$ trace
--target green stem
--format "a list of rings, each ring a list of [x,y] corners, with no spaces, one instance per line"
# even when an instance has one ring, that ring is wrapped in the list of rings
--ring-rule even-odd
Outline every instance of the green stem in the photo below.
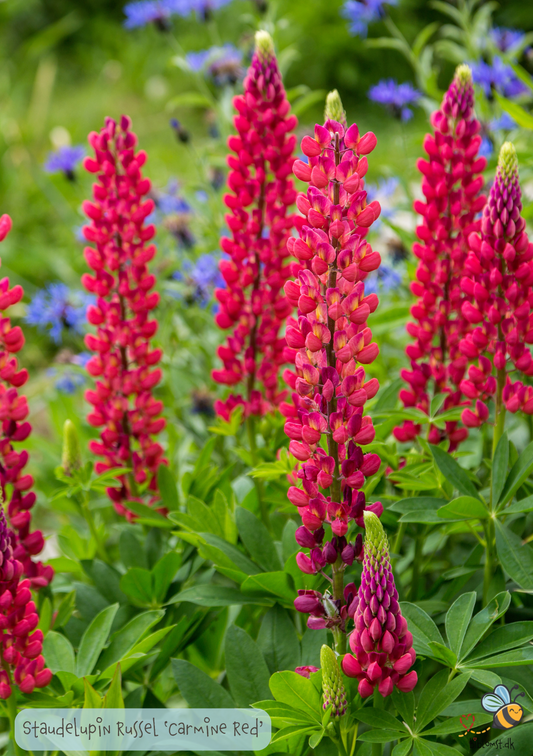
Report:
[[[253,467],[257,467],[257,452],[256,441],[255,418],[252,414],[246,420],[246,426],[250,453]],[[254,482],[256,489],[261,517],[262,520],[266,527],[270,530],[269,512],[264,499],[264,493],[262,481],[258,478],[254,478]]]
[[[417,601],[420,573],[420,568],[423,554],[422,554],[424,542],[422,535],[418,527],[417,529],[415,540],[415,551],[413,563],[412,577],[412,581],[410,595],[410,601]]]
[[[339,555],[336,563],[333,566],[333,598],[341,602],[341,604],[344,600],[344,586],[343,582],[344,578],[344,565]],[[335,644],[335,651],[339,654],[346,654],[346,633],[338,628],[334,628],[333,633]]]
[[[492,455],[493,459],[499,441],[503,433],[504,429],[506,412],[506,408],[503,402],[503,392],[506,381],[506,371],[503,369],[497,371],[497,387],[495,409],[495,423],[492,450]]]
[[[483,594],[483,606],[487,606],[489,599],[489,590],[493,572],[493,563],[494,551],[493,547],[495,536],[494,520],[489,519],[485,526],[485,538],[486,542],[484,571]]]
[[[97,553],[101,560],[107,563],[111,563],[106,552],[105,546],[102,542],[91,511],[88,502],[88,495],[85,494],[81,502],[81,511],[88,525],[91,534],[95,541]]]
[[[392,551],[395,555],[400,555],[400,551],[402,542],[407,528],[407,523],[403,522],[399,525],[398,531],[395,538]]]
[[[373,698],[373,703],[374,709],[383,709],[383,704],[384,700],[382,695],[380,694],[377,685],[374,689]],[[382,756],[382,743],[372,743],[372,756]]]
[[[495,403],[495,421],[492,448],[492,460],[494,463],[494,457],[498,443],[504,431],[506,411],[505,405],[503,401],[503,392],[506,381],[506,372],[504,368],[497,371],[497,387]],[[483,592],[483,605],[487,605],[488,601],[490,583],[494,572],[495,552],[493,547],[495,538],[495,534],[494,521],[490,518],[485,525],[485,535],[486,541]],[[492,480],[491,483],[491,511],[494,504],[492,501]]]
[[[13,690],[7,701],[10,724],[11,739],[12,739],[14,749],[16,756],[23,756],[24,752],[18,745],[15,740],[15,721],[17,714],[17,709],[16,696],[14,690]]]

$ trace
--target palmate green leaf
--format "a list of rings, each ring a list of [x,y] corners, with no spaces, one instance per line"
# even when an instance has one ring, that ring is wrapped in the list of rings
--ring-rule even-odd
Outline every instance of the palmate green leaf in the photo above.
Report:
[[[533,130],[533,116],[518,104],[509,100],[498,93],[494,91],[494,95],[504,111],[508,113],[518,125],[529,130]]]
[[[177,488],[175,478],[168,466],[164,464],[160,464],[157,473],[157,479],[159,491],[163,502],[166,508],[170,511],[176,511],[179,507],[179,501]]]
[[[498,653],[511,649],[533,640],[533,621],[522,621],[509,624],[494,630],[476,646],[473,653],[469,658],[468,662]]]
[[[467,712],[472,713],[471,708],[467,707],[465,703],[460,702],[461,709],[458,715],[443,721],[431,728],[423,732],[423,736],[441,736],[460,732],[464,732],[464,727],[459,718]],[[492,721],[493,716],[484,712],[475,714],[475,722],[476,726],[486,724]]]
[[[404,514],[417,511],[432,511],[436,513],[438,509],[442,507],[446,503],[445,499],[433,497],[421,496],[419,497],[410,497],[399,500],[390,505],[388,509],[392,511]]]
[[[286,609],[276,603],[263,617],[257,640],[257,644],[263,653],[271,674],[277,671],[292,669],[300,665],[300,643],[292,620]]]
[[[446,480],[450,482],[458,491],[466,496],[470,496],[479,499],[479,494],[467,473],[456,461],[451,455],[438,446],[430,445],[431,452],[438,468],[444,476]]]
[[[525,449],[514,464],[507,478],[502,492],[497,503],[501,504],[510,500],[529,476],[533,470],[533,441]]]
[[[496,546],[499,559],[504,570],[520,587],[526,590],[533,590],[533,549],[527,544],[522,544],[521,538],[499,521],[495,520],[496,536]]]
[[[433,653],[429,643],[432,641],[445,645],[443,639],[435,623],[427,613],[414,604],[407,602],[400,602],[401,610],[404,617],[406,618],[410,631],[413,635],[415,651],[419,654],[432,657]]]
[[[152,527],[156,527],[164,529],[170,529],[173,527],[173,523],[167,518],[147,505],[134,501],[128,501],[128,509],[138,515],[136,522],[140,524],[145,524]]]
[[[227,630],[225,644],[226,671],[231,692],[237,706],[247,706],[258,700],[267,698],[269,693],[269,680],[270,674],[263,656],[257,644],[242,628],[232,624]]]
[[[460,756],[461,752],[454,748],[441,743],[437,743],[430,741],[423,741],[429,748],[432,756]]]
[[[470,674],[462,674],[451,681],[447,682],[449,673],[448,670],[442,670],[429,680],[421,694],[417,711],[416,720],[416,732],[420,732],[457,698],[463,690],[468,682]]]
[[[502,682],[501,678],[493,672],[489,672],[488,670],[478,669],[469,670],[468,668],[465,668],[465,671],[471,671],[471,680],[479,683],[483,686],[489,690],[494,690],[495,687]]]
[[[256,604],[269,606],[274,603],[274,599],[269,600],[266,596],[251,595],[247,596],[237,589],[213,584],[198,584],[184,590],[172,597],[168,603],[189,602],[202,606],[211,607],[217,607],[247,604]]]
[[[413,742],[413,740],[410,736],[407,740],[403,740],[397,744],[394,748],[392,752],[392,756],[407,756],[410,752]]]
[[[512,735],[507,735],[508,731],[505,732],[505,736],[500,730],[495,730],[496,734],[486,746],[486,752],[500,756],[504,751],[499,749],[496,744],[498,740],[505,743],[509,736],[513,742],[514,749],[509,751],[505,750],[505,753],[513,753],[517,756],[524,756],[531,752],[531,746],[533,739],[533,722],[525,722],[512,729]]]
[[[384,728],[379,730],[377,729],[367,731],[358,735],[358,739],[362,742],[375,743],[385,743],[397,740],[402,736],[407,737],[408,735],[407,731],[402,733],[397,730],[389,730]]]
[[[431,650],[433,658],[438,660],[450,667],[451,669],[455,668],[457,661],[457,655],[445,645],[432,641],[428,644]]]
[[[128,570],[126,574],[121,577],[120,584],[120,588],[136,606],[148,606],[152,603],[153,593],[151,572],[145,569],[135,567]]]
[[[445,622],[446,634],[451,649],[457,657],[460,655],[462,644],[472,616],[476,601],[476,591],[464,594],[458,598],[450,608],[446,615]]]
[[[415,705],[415,697],[413,692],[403,693],[401,692],[395,687],[392,694],[392,700],[395,707],[404,722],[410,722],[413,720]]]
[[[364,708],[354,712],[353,716],[359,721],[360,721],[375,728],[383,728],[389,730],[397,730],[407,735],[408,732],[404,724],[390,713],[381,709],[368,708]]]
[[[466,632],[461,650],[460,661],[468,656],[471,651],[494,622],[506,612],[509,606],[511,598],[509,592],[505,591],[500,593],[491,600],[488,605],[475,615],[471,621]]]
[[[509,461],[509,440],[506,432],[504,432],[501,437],[497,445],[494,456],[492,467],[492,500],[494,508],[499,500],[507,478],[507,473]]]
[[[486,506],[477,498],[469,496],[463,496],[452,500],[447,504],[441,507],[437,512],[438,516],[444,519],[453,520],[473,520],[477,519],[482,520],[488,518],[489,512]]]
[[[241,586],[241,590],[245,595],[254,594],[264,594],[269,597],[283,599],[292,606],[294,600],[295,588],[291,577],[287,572],[277,571],[248,576],[243,582]]]
[[[273,572],[282,569],[281,562],[273,541],[265,525],[250,511],[241,507],[236,507],[235,512],[236,523],[240,537],[250,555],[261,568],[267,572]]]
[[[294,724],[307,725],[312,725],[316,726],[316,719],[300,709],[296,709],[285,703],[278,701],[266,700],[252,704],[253,707],[266,711],[272,720],[276,719],[280,722],[290,722]],[[274,726],[279,726],[273,722]]]
[[[156,601],[159,603],[163,602],[166,596],[167,592],[181,565],[181,555],[173,551],[164,555],[156,564],[152,570],[153,593]]]
[[[163,611],[149,611],[139,614],[118,631],[114,635],[109,646],[107,647],[100,660],[101,669],[104,670],[112,664],[123,658],[139,641],[148,630],[165,616]]]
[[[107,641],[119,604],[114,604],[102,610],[93,620],[88,627],[83,635],[80,643],[77,661],[76,673],[78,677],[84,677],[92,672],[98,658]]]
[[[224,539],[212,533],[202,532],[200,536],[209,548],[205,548],[201,545],[198,547],[200,554],[205,555],[217,564],[227,567],[239,570],[247,575],[252,575],[261,572],[261,568],[255,564],[236,546],[228,542]]]
[[[468,660],[468,667],[474,669],[495,668],[528,665],[533,664],[533,646],[525,646],[527,647],[512,650],[493,656],[487,657],[481,660],[472,661]]]
[[[302,711],[314,720],[321,726],[322,715],[321,700],[320,694],[311,680],[291,671],[282,671],[274,674],[270,679],[269,684],[272,694],[276,700]]]
[[[284,728],[273,735],[271,740],[271,744],[288,739],[296,735],[303,735],[314,734],[321,731],[318,727],[296,725],[290,726]]]
[[[506,516],[510,514],[521,513],[525,513],[533,511],[533,496],[528,496],[528,497],[512,503],[508,506],[502,509],[498,512],[498,516]]]
[[[46,635],[43,644],[43,653],[46,659],[47,666],[54,674],[61,671],[69,672],[75,674],[76,670],[74,651],[71,643],[65,636],[57,632],[51,631]]]
[[[235,703],[228,691],[201,670],[188,661],[180,659],[172,659],[172,672],[181,694],[191,708],[235,708]]]

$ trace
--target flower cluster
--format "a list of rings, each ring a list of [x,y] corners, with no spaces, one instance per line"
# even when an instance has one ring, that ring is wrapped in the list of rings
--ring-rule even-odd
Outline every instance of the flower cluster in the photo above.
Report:
[[[380,20],[385,14],[385,10],[384,5],[396,5],[399,0],[346,0],[342,9],[342,14],[349,22],[349,30],[351,34],[355,36],[366,37],[368,32],[368,25]]]
[[[57,343],[61,342],[64,329],[79,334],[83,333],[86,320],[86,313],[88,305],[94,302],[94,297],[86,295],[83,291],[72,291],[64,283],[54,283],[37,292],[27,309],[25,321],[29,324],[36,326],[41,330],[45,332],[49,330],[51,338]]]
[[[403,692],[411,691],[417,683],[417,673],[413,670],[409,672],[416,659],[412,634],[408,631],[407,622],[402,615],[390,562],[387,539],[381,522],[373,512],[364,512],[365,534],[363,570],[357,598],[352,602],[355,607],[355,628],[348,639],[353,653],[343,657],[342,668],[346,675],[357,678],[359,682],[358,691],[362,698],[370,696],[376,686],[380,694],[385,697],[392,693],[394,687]]]
[[[522,205],[515,148],[510,142],[501,147],[495,181],[491,188],[481,223],[481,233],[471,233],[468,240],[470,249],[464,268],[465,274],[460,283],[467,297],[462,306],[463,315],[473,328],[462,340],[459,347],[466,359],[477,362],[470,365],[467,378],[461,382],[461,389],[469,399],[476,400],[475,408],[464,410],[462,419],[466,426],[477,427],[488,419],[488,409],[482,400],[496,395],[497,415],[502,401],[510,412],[520,410],[533,415],[533,387],[524,385],[520,380],[513,382],[507,374],[515,370],[526,376],[533,376],[533,359],[528,345],[533,343],[533,243],[529,243],[525,228],[525,221],[521,216]]]
[[[251,65],[244,82],[244,94],[233,99],[238,112],[234,120],[238,135],[230,137],[228,144],[233,153],[229,157],[228,192],[223,199],[230,212],[225,216],[232,237],[221,237],[221,248],[230,258],[220,261],[220,271],[227,286],[216,290],[215,295],[221,307],[215,318],[218,328],[232,331],[225,344],[219,347],[218,354],[224,367],[213,371],[214,381],[231,386],[246,382],[246,397],[232,395],[224,402],[218,401],[215,406],[217,413],[226,419],[237,404],[244,405],[245,414],[263,414],[282,399],[278,384],[279,366],[284,363],[285,339],[279,334],[285,320],[292,310],[292,305],[282,288],[291,275],[287,242],[296,220],[289,209],[297,197],[291,177],[295,136],[291,134],[297,123],[296,117],[290,115],[290,106],[286,97],[270,37],[265,31],[256,33],[256,46]]]
[[[212,254],[204,254],[197,259],[194,264],[188,260],[184,261],[181,270],[174,273],[173,278],[178,281],[182,281],[186,287],[186,291],[183,296],[186,302],[191,303],[193,302],[198,304],[202,307],[206,307],[211,299],[214,287],[222,288],[225,284],[219,269],[219,264],[218,255]]]
[[[87,364],[88,373],[97,379],[95,389],[86,392],[86,399],[94,408],[87,418],[91,425],[103,428],[100,441],[91,441],[90,450],[105,461],[97,462],[96,471],[100,474],[109,469],[127,467],[131,472],[119,476],[120,487],[107,489],[118,513],[132,516],[127,509],[127,500],[139,500],[144,485],[155,499],[157,495],[157,469],[164,461],[162,446],[153,438],[165,427],[165,420],[160,416],[164,404],[153,397],[152,391],[161,379],[161,370],[156,366],[161,357],[161,350],[152,348],[151,341],[157,330],[157,321],[150,318],[150,313],[158,305],[159,295],[153,289],[156,280],[147,267],[157,250],[150,242],[155,233],[154,225],[145,225],[145,218],[154,210],[154,201],[144,198],[150,190],[150,180],[142,177],[141,169],[146,160],[146,152],[135,152],[136,136],[130,129],[130,119],[123,115],[119,124],[108,117],[100,133],[91,132],[89,142],[95,152],[95,158],[86,158],[84,165],[89,172],[97,175],[98,180],[93,187],[93,202],[85,201],[82,208],[91,221],[84,229],[85,238],[96,246],[84,248],[85,259],[95,274],[83,274],[82,282],[86,289],[97,297],[96,304],[90,306],[87,315],[89,322],[96,327],[96,334],[88,334],[85,339],[87,347],[96,353]]]
[[[162,31],[169,30],[171,17],[177,15],[184,17],[195,11],[200,20],[206,20],[214,9],[221,8],[231,0],[136,0],[124,6],[124,13],[126,17],[124,24],[125,28],[130,29],[153,24]]]
[[[386,106],[393,116],[405,122],[409,120],[413,117],[413,112],[409,106],[417,104],[421,97],[421,93],[413,87],[410,83],[406,82],[399,84],[392,79],[383,80],[369,89],[368,95],[371,100],[382,105]]]
[[[511,66],[503,62],[500,57],[495,56],[491,64],[481,60],[471,64],[472,73],[474,82],[480,86],[487,98],[493,99],[493,89],[508,98],[513,98],[527,92],[527,87],[515,74]]]
[[[298,544],[311,550],[309,557],[302,552],[296,558],[303,572],[316,573],[330,563],[341,579],[331,599],[305,591],[295,601],[298,610],[312,613],[309,625],[344,628],[346,614],[342,602],[342,573],[346,565],[361,557],[361,543],[348,544],[345,537],[352,521],[362,527],[366,501],[362,489],[366,478],[377,472],[381,461],[375,453],[364,454],[361,447],[371,442],[375,435],[371,418],[364,415],[364,404],[378,392],[377,379],[366,380],[363,366],[372,362],[379,352],[366,321],[379,304],[376,294],[365,295],[364,280],[368,273],[377,269],[381,259],[364,238],[381,211],[378,202],[368,204],[363,179],[368,167],[366,155],[374,149],[377,139],[371,131],[361,137],[355,124],[348,128],[328,117],[324,126],[315,125],[315,138],[306,135],[302,142],[302,152],[309,157],[309,164],[299,160],[294,163],[295,176],[310,184],[307,193],[298,195],[297,206],[306,218],[299,238],[289,239],[289,248],[302,265],[298,278],[287,283],[284,288],[290,303],[298,308],[298,319],[288,318],[286,358],[294,364],[294,372],[286,370],[285,378],[293,392],[293,403],[285,402],[279,407],[286,418],[285,431],[290,440],[289,450],[301,463],[297,475],[303,487],[291,486],[288,493],[290,501],[298,507],[304,524],[296,533]],[[325,522],[331,525],[333,539],[322,547]],[[379,515],[383,506],[376,502],[369,507]],[[321,444],[323,433],[327,440],[327,452]]]
[[[12,684],[15,683],[23,693],[30,694],[36,688],[47,687],[52,677],[51,671],[46,668],[42,654],[43,634],[41,630],[35,630],[39,619],[30,589],[30,579],[21,579],[23,572],[23,565],[15,558],[12,544],[14,536],[8,529],[3,509],[0,504],[0,645],[3,664],[0,673],[0,699],[8,699],[12,693]],[[14,674],[11,680],[11,670]]]
[[[41,530],[31,531],[31,510],[36,500],[36,494],[32,490],[33,476],[24,471],[29,459],[27,450],[18,451],[13,445],[28,438],[32,426],[26,421],[29,411],[26,397],[19,395],[18,390],[28,379],[27,369],[19,370],[15,355],[24,346],[24,336],[19,326],[12,327],[9,318],[3,314],[0,318],[0,417],[1,424],[0,439],[0,483],[3,501],[5,501],[6,485],[13,486],[8,506],[9,521],[14,532],[13,545],[15,557],[22,565],[25,574],[33,587],[38,588],[48,585],[53,578],[53,569],[38,562],[34,562],[32,558],[40,553],[45,545]],[[17,285],[10,289],[8,277],[0,280],[0,310],[4,313],[11,306],[19,302],[23,295],[22,287]],[[3,215],[0,219],[0,242],[7,236],[12,224],[9,215]]]
[[[459,349],[460,342],[471,327],[460,311],[464,297],[461,280],[468,251],[468,235],[480,228],[480,221],[475,218],[487,200],[479,194],[484,182],[481,174],[486,164],[485,158],[477,156],[481,140],[479,135],[480,125],[473,113],[474,95],[470,70],[467,66],[460,66],[439,110],[432,115],[433,135],[427,135],[423,144],[430,160],[419,160],[418,167],[423,176],[422,191],[426,201],[416,200],[414,207],[424,220],[415,230],[420,241],[414,245],[413,251],[420,261],[411,290],[418,300],[410,311],[415,321],[408,324],[408,333],[416,340],[405,350],[411,362],[411,370],[403,370],[401,376],[410,387],[401,391],[400,397],[406,407],[416,407],[428,414],[430,405],[430,392],[447,394],[443,407],[444,412],[462,403],[460,386],[468,362]],[[453,451],[466,437],[469,431],[458,427],[456,420],[446,421],[445,434]],[[407,421],[395,430],[394,435],[401,442],[411,441],[420,431],[420,425]],[[430,443],[441,442],[441,431],[433,425],[429,434]]]

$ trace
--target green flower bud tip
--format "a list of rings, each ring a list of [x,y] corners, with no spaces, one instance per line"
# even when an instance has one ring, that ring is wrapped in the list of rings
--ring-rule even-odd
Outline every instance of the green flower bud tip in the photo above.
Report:
[[[343,716],[346,712],[346,695],[342,675],[340,671],[335,652],[328,645],[322,645],[320,653],[320,659],[322,674],[322,682],[324,702],[323,705],[324,711],[332,704],[332,716],[337,718]]]
[[[64,425],[63,434],[63,445],[62,466],[63,470],[66,475],[71,475],[73,471],[79,469],[82,465],[80,444],[77,431],[74,423],[70,420],[66,420]]]
[[[347,125],[347,119],[338,90],[335,89],[327,94],[325,109],[324,118],[326,120],[330,119],[334,120],[343,125]]]
[[[370,511],[364,511],[363,515],[365,527],[365,553],[371,554],[380,560],[389,557],[388,541],[380,519],[378,518],[376,514]]]
[[[465,64],[461,64],[456,68],[455,75],[455,79],[457,83],[461,88],[465,88],[472,85],[472,72],[469,66]]]
[[[515,146],[510,142],[505,142],[502,146],[499,154],[498,167],[504,180],[508,180],[518,175],[518,161]]]
[[[268,64],[275,56],[273,41],[271,36],[266,30],[258,30],[255,35],[255,51],[261,63]]]

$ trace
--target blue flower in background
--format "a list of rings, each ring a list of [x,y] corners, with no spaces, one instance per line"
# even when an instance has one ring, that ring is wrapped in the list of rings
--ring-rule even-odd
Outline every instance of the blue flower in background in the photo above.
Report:
[[[349,30],[351,34],[355,36],[366,37],[368,32],[368,25],[380,20],[384,16],[385,12],[384,6],[385,4],[384,0],[347,0],[343,5],[341,13],[349,22]],[[397,0],[387,0],[387,4],[392,5],[397,5]]]
[[[62,172],[72,181],[75,177],[74,171],[77,165],[85,155],[85,148],[82,146],[63,146],[52,152],[50,152],[44,165],[44,170],[48,173],[52,174]]]
[[[391,78],[387,80],[382,80],[377,84],[370,88],[368,95],[371,100],[387,107],[395,117],[399,118],[404,122],[410,120],[413,116],[413,111],[407,106],[417,104],[421,97],[421,93],[408,82],[399,84]]]
[[[479,155],[486,158],[490,158],[494,151],[494,147],[492,141],[487,137],[483,137],[478,151]]]
[[[183,3],[182,0],[138,0],[127,4],[124,8],[124,13],[126,17],[124,24],[125,28],[130,29],[145,26],[151,23],[156,24],[160,29],[164,30],[168,28],[168,22],[171,16],[175,14],[183,15],[182,10]]]
[[[62,371],[61,372],[54,368],[50,368],[47,372],[48,376],[57,378],[54,384],[55,388],[60,392],[70,395],[74,394],[79,387],[86,383],[86,376],[70,370]]]
[[[518,48],[522,43],[525,37],[525,32],[517,29],[512,29],[504,27],[494,27],[490,33],[492,40],[498,49],[502,52],[508,52],[514,48]]]
[[[392,267],[385,265],[381,265],[377,272],[370,275],[365,279],[365,295],[373,293],[387,293],[395,291],[401,285],[402,277],[400,273]]]
[[[244,76],[244,70],[242,65],[243,53],[233,45],[228,43],[223,46],[215,46],[207,50],[191,52],[186,55],[186,60],[191,70],[197,73],[204,73],[213,79],[214,83],[220,86],[227,84],[234,84]]]
[[[73,356],[70,361],[73,364],[81,367],[85,367],[90,359],[92,358],[92,354],[88,352],[82,352]]]
[[[379,201],[381,208],[380,218],[372,225],[372,231],[378,231],[381,225],[381,218],[391,219],[395,213],[395,209],[388,200],[392,199],[400,183],[398,178],[394,177],[380,178],[377,184],[367,184],[365,188],[367,192],[367,201],[370,202],[375,200]]]
[[[183,15],[193,12],[195,12],[201,20],[206,20],[211,16],[212,12],[221,8],[230,3],[233,0],[183,0],[182,4],[183,10]]]
[[[512,68],[496,56],[493,60],[492,65],[482,60],[470,64],[474,82],[480,86],[488,99],[492,98],[492,93],[493,89],[508,98],[515,97],[527,91],[527,87],[516,77]]]
[[[57,343],[61,343],[63,329],[68,329],[81,334],[86,320],[86,312],[88,305],[95,301],[93,297],[80,291],[72,291],[64,283],[53,283],[38,292],[28,306],[25,320],[28,324],[36,326],[42,331],[50,331],[51,338]]]
[[[186,248],[190,248],[194,244],[195,240],[190,227],[190,221],[192,213],[192,209],[185,199],[179,195],[179,183],[174,179],[169,181],[165,190],[154,195],[154,200],[156,204],[156,209],[147,219],[148,222],[155,223],[159,223],[175,237],[180,244]]]
[[[199,257],[194,264],[187,260],[183,263],[182,270],[173,274],[173,278],[178,281],[183,281],[192,292],[191,300],[203,307],[207,306],[211,297],[214,288],[225,288],[225,282],[219,270],[218,263],[218,257],[214,254],[204,254]]]
[[[489,128],[491,131],[504,130],[508,131],[514,129],[517,125],[514,120],[508,113],[504,112],[500,117],[493,120],[489,122]]]

